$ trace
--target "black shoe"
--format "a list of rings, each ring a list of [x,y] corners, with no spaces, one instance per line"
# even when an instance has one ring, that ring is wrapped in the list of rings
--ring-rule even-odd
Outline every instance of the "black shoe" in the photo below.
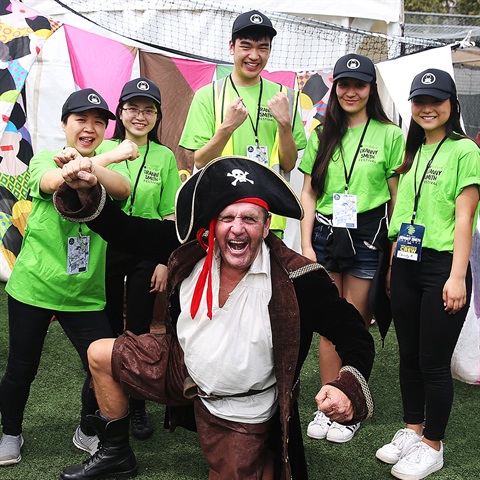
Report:
[[[128,417],[126,416],[119,419],[108,421],[98,416],[91,416],[95,430],[100,438],[100,446],[96,453],[82,464],[65,468],[60,475],[60,480],[98,480],[106,478],[125,479],[129,479],[135,477],[137,473],[137,465],[135,456],[129,444],[128,435]]]
[[[152,436],[153,432],[153,427],[146,412],[145,408],[141,408],[130,411],[131,427],[132,435],[138,439],[146,439]]]

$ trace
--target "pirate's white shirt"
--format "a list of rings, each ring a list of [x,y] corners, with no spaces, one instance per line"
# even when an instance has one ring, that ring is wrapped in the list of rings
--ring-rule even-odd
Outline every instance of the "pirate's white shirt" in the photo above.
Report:
[[[244,393],[250,390],[261,390],[272,386],[263,392],[248,396],[210,400],[202,399],[208,410],[214,415],[227,420],[248,423],[261,423],[271,418],[275,412],[277,403],[277,395],[276,381],[273,369],[273,356],[272,335],[268,307],[272,293],[269,249],[263,241],[262,248],[247,273],[231,293],[222,308],[219,307],[220,254],[216,247],[212,267],[212,284],[213,296],[212,319],[207,318],[206,287],[196,316],[193,320],[190,315],[190,307],[194,289],[200,272],[203,266],[204,259],[197,263],[189,277],[184,280],[180,287],[180,298],[181,312],[178,319],[177,330],[179,341],[184,353],[185,363],[190,376],[201,389],[208,394],[225,395]]]

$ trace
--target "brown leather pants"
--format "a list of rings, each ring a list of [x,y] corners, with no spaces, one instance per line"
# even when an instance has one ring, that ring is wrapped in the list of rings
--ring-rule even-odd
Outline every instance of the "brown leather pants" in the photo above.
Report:
[[[265,480],[273,477],[273,469],[272,456],[269,450],[269,437],[272,420],[258,424],[250,424],[228,421],[212,415],[203,404],[201,400],[197,398],[194,403],[196,423],[201,447],[210,468],[209,480]]]

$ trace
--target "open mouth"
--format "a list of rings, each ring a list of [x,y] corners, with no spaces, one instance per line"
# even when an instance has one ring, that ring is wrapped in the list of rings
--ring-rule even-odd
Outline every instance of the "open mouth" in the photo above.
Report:
[[[92,137],[79,137],[79,143],[83,146],[84,146],[88,147],[92,145],[94,141],[94,138]]]
[[[240,252],[244,251],[247,247],[249,242],[237,240],[229,240],[228,243],[229,249],[235,252]]]

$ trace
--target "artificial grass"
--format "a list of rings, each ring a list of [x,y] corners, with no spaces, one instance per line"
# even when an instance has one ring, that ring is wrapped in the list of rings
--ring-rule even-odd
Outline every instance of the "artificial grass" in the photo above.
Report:
[[[0,467],[0,480],[53,480],[59,478],[59,472],[66,466],[82,462],[87,455],[74,447],[71,439],[79,420],[80,392],[84,376],[78,356],[58,323],[54,322],[49,329],[38,374],[32,386],[23,424],[25,444],[22,450],[22,461],[14,466]],[[402,427],[401,405],[398,382],[398,360],[395,334],[391,328],[382,349],[378,330],[375,326],[370,330],[376,341],[377,354],[370,382],[376,403],[374,418],[364,423],[351,442],[340,445],[304,438],[310,480],[375,480],[391,478],[390,467],[376,460],[375,452],[378,447],[389,441],[398,428]],[[148,402],[147,408],[156,428],[152,438],[142,441],[131,438],[139,465],[138,480],[205,480],[208,476],[208,469],[204,460],[195,434],[181,429],[171,433],[163,429],[163,406]],[[445,440],[445,467],[429,477],[433,480],[472,480],[480,478],[480,462],[478,437],[480,430],[480,388],[455,381],[455,401]],[[314,397],[319,388],[319,377],[317,355],[318,338],[315,338],[302,373],[302,389],[300,399],[300,412],[304,433],[315,409]],[[4,284],[0,284],[0,375],[4,372],[8,351],[8,322]]]

